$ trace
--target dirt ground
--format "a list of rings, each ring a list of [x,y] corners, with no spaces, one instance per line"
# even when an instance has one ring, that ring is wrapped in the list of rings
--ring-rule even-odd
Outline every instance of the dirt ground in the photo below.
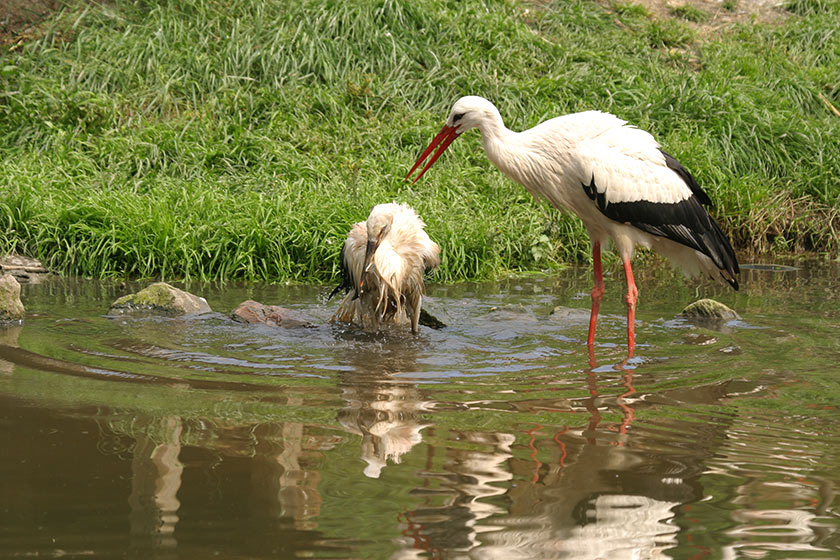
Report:
[[[769,23],[781,20],[785,14],[780,7],[784,0],[620,0],[626,2],[644,5],[651,14],[658,19],[675,17],[672,12],[674,7],[690,4],[706,13],[708,17],[702,21],[689,23],[704,38],[733,23],[754,21]],[[28,31],[53,12],[61,8],[64,0],[0,0],[0,45],[13,44],[26,37]]]
[[[706,37],[734,23],[745,22],[751,22],[772,23],[781,21],[786,15],[782,8],[785,0],[636,0],[625,0],[629,3],[642,4],[656,19],[663,19],[675,17],[672,12],[675,7],[690,5],[706,13],[708,17],[702,22],[690,22],[689,25],[696,29],[701,37]]]
[[[42,20],[61,6],[61,0],[1,0],[0,5],[0,40],[9,39],[28,27]]]

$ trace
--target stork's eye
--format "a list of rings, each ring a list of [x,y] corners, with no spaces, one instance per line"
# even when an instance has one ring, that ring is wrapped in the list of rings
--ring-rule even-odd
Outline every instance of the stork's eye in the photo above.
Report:
[[[456,123],[464,117],[465,113],[460,113],[453,116],[453,123]]]

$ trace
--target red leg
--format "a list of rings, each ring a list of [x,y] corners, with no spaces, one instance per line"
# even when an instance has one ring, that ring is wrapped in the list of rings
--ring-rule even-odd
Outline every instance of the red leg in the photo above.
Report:
[[[624,258],[623,261],[627,287],[626,301],[627,303],[627,324],[628,346],[628,357],[632,357],[635,344],[634,324],[635,322],[635,313],[638,291],[634,281],[631,263],[628,258]]]
[[[602,267],[600,247],[600,241],[594,241],[593,246],[594,286],[592,292],[592,303],[587,344],[591,349],[594,344],[594,339],[600,305],[604,291],[604,285],[602,273]]]

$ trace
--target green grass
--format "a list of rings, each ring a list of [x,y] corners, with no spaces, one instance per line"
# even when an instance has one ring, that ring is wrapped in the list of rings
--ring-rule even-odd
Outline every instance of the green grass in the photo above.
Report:
[[[598,2],[432,1],[230,0],[117,1],[101,4],[70,1],[60,13],[27,32],[27,40],[0,48],[0,251],[16,250],[39,258],[58,271],[89,276],[326,281],[336,276],[340,246],[351,223],[364,219],[372,205],[389,200],[407,201],[423,216],[431,236],[444,248],[440,281],[493,277],[513,271],[552,269],[587,258],[588,242],[583,227],[504,178],[484,157],[476,131],[463,137],[416,186],[401,180],[418,154],[440,127],[454,99],[476,93],[495,101],[512,129],[523,129],[565,112],[596,109],[612,112],[652,132],[666,148],[692,170],[717,204],[715,214],[740,247],[836,253],[840,200],[840,120],[826,104],[840,105],[840,3],[828,0],[797,0],[789,5],[789,16],[777,26],[743,24],[701,41],[679,20],[658,20],[629,3],[607,6]]]
[[[690,4],[684,4],[682,5],[671,6],[669,9],[672,15],[685,20],[693,22],[701,22],[706,21],[709,17],[708,13]]]

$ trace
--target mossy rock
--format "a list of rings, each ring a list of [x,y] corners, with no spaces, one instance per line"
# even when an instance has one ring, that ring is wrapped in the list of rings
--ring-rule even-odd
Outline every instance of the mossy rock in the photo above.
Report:
[[[712,299],[705,298],[697,301],[685,307],[681,313],[683,317],[726,321],[740,318],[737,312],[725,305]]]
[[[140,311],[158,313],[168,315],[187,315],[205,313],[212,311],[205,299],[176,288],[166,283],[160,282],[151,285],[139,292],[121,297],[114,302],[110,309],[111,313],[122,313]]]
[[[25,313],[25,309],[20,299],[21,288],[17,280],[10,274],[5,274],[0,277],[0,322],[19,321],[23,320]]]

